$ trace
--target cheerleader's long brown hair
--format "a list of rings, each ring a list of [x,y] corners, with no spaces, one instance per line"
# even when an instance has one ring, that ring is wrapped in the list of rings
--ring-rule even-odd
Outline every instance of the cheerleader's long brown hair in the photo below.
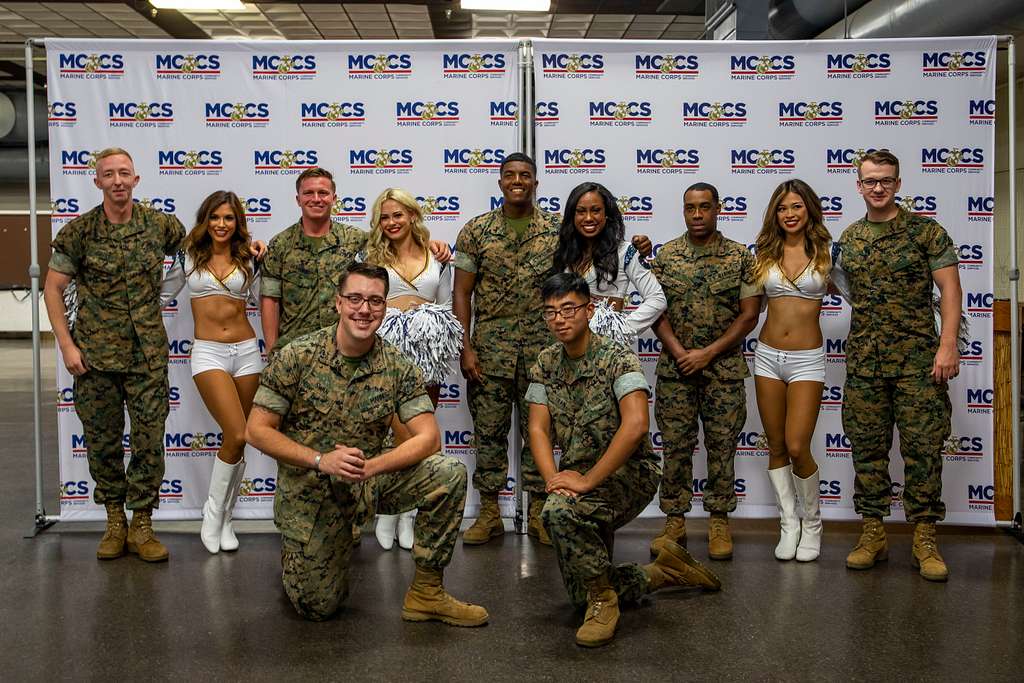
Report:
[[[231,209],[235,218],[235,231],[231,237],[230,246],[231,260],[245,276],[245,288],[250,285],[254,275],[250,250],[251,237],[247,229],[244,209],[239,197],[232,191],[218,190],[206,197],[201,204],[197,212],[195,225],[186,237],[184,249],[194,264],[193,270],[207,270],[207,266],[212,256],[212,238],[209,232],[210,219],[214,211],[226,203]]]
[[[755,246],[755,266],[754,275],[756,284],[763,284],[771,267],[781,263],[783,252],[785,233],[779,223],[778,214],[779,207],[786,195],[790,193],[798,194],[803,202],[808,215],[808,219],[804,234],[804,250],[808,258],[812,260],[812,266],[815,271],[827,276],[831,269],[831,262],[829,246],[832,238],[829,232],[824,226],[820,199],[814,190],[805,182],[799,179],[793,179],[781,183],[772,194],[765,211],[761,230],[756,239]]]

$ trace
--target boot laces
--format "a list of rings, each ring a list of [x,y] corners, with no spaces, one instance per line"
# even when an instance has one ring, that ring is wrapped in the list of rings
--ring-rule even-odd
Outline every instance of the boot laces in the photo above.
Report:
[[[605,604],[605,600],[591,596],[590,600],[591,604],[588,612],[587,619],[596,619],[600,614]]]
[[[929,556],[934,556],[938,554],[936,538],[936,531],[933,525],[919,528],[917,546],[926,551]]]
[[[710,521],[710,526],[709,535],[714,538],[723,537],[727,534],[727,530],[728,528],[726,520],[714,516]]]
[[[144,517],[140,517],[138,522],[136,525],[136,529],[138,540],[143,543],[153,538],[154,534],[152,526],[152,518],[148,515]]]

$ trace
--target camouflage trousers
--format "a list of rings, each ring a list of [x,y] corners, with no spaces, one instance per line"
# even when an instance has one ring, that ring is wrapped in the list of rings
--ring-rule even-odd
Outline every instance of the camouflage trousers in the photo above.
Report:
[[[524,490],[539,493],[544,492],[544,483],[537,470],[528,443],[528,406],[524,399],[529,383],[527,362],[520,353],[513,379],[486,375],[484,383],[470,382],[468,388],[468,405],[473,420],[476,463],[473,479],[473,487],[482,493],[496,493],[506,488],[508,481],[509,437],[513,404],[518,412],[519,432],[522,440],[521,475]]]
[[[90,474],[95,482],[94,500],[97,504],[124,503],[129,510],[159,507],[159,493],[164,473],[164,443],[165,423],[169,412],[168,381],[166,369],[154,371],[122,373],[91,369],[74,380],[74,398],[76,411],[83,426]],[[125,427],[124,410],[126,405],[131,424],[130,442],[131,456],[126,469],[123,436]]]
[[[681,379],[659,377],[656,386],[655,417],[662,434],[664,469],[660,493],[660,509],[668,515],[681,515],[690,511],[694,484],[692,460],[698,437],[698,419],[703,426],[707,460],[708,481],[703,494],[703,507],[707,512],[726,513],[734,511],[737,504],[734,463],[737,441],[746,420],[746,396],[744,380],[723,380],[700,375]]]
[[[360,492],[358,488],[339,481],[333,488],[332,495],[323,500],[308,540],[305,544],[286,536],[282,537],[282,582],[286,593],[298,613],[309,620],[323,620],[334,614],[348,595],[348,576],[352,547],[352,526],[356,518]],[[415,522],[413,556],[415,563],[423,568],[441,569],[450,563],[463,516],[467,479],[465,466],[457,460],[438,453],[430,456],[411,468],[378,476],[363,486],[372,486],[377,511],[383,514],[396,514],[418,508]]]
[[[593,491],[575,498],[554,494],[548,494],[542,513],[542,519],[556,553],[562,578],[572,605],[578,609],[587,605],[587,581],[608,571],[610,582],[621,601],[638,601],[647,591],[648,577],[639,565],[632,563],[613,566],[612,561],[615,531],[637,517],[652,500],[658,485],[658,471],[628,462]]]
[[[904,462],[905,483],[902,498],[907,520],[911,522],[945,519],[945,507],[941,498],[942,484],[943,447],[950,434],[951,407],[947,384],[935,384],[927,373],[920,376],[888,378],[846,376],[842,417],[843,428],[852,445],[852,458],[856,476],[853,501],[856,512],[865,517],[887,517],[890,513],[892,487],[889,470],[889,455],[892,444],[894,423],[898,428],[900,436],[899,449]]]

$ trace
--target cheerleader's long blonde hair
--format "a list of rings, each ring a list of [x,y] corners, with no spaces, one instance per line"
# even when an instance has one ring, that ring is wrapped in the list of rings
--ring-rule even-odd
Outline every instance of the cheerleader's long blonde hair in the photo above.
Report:
[[[827,276],[832,268],[829,246],[832,237],[823,224],[821,201],[815,191],[805,182],[799,179],[793,179],[781,183],[774,191],[765,210],[762,228],[756,239],[755,248],[755,281],[759,286],[763,284],[771,267],[780,264],[782,259],[785,233],[779,222],[778,211],[784,197],[790,193],[796,193],[802,200],[809,216],[804,234],[804,250],[808,258],[812,259],[812,266],[815,271]]]
[[[378,196],[373,205],[371,221],[372,228],[367,242],[366,253],[366,262],[385,267],[395,265],[399,259],[392,242],[383,232],[381,226],[382,205],[386,201],[391,200],[397,202],[405,208],[410,214],[411,231],[412,240],[425,252],[429,247],[430,235],[424,223],[422,210],[414,197],[404,190],[397,188],[388,188]]]

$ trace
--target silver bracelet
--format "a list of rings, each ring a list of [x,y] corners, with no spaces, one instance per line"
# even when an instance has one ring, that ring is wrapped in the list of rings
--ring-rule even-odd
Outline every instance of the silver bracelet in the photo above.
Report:
[[[320,471],[320,464],[321,460],[323,457],[323,453],[319,453],[315,456],[314,461],[314,468],[318,471]]]

